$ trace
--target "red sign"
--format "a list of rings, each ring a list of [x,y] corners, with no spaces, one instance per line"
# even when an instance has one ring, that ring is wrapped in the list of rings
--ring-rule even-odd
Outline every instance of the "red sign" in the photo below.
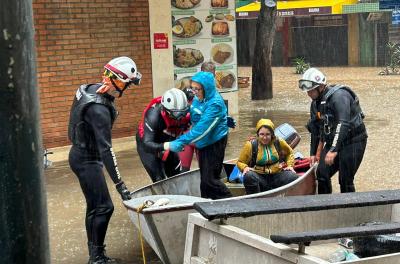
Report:
[[[168,49],[168,34],[166,33],[154,33],[154,49]]]

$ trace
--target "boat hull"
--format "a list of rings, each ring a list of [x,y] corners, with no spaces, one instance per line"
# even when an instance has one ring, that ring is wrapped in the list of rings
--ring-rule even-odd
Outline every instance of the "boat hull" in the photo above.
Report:
[[[229,218],[222,223],[218,221],[209,221],[198,213],[189,215],[184,260],[185,264],[194,263],[198,264],[215,263],[248,263],[250,259],[252,264],[277,263],[291,264],[295,263],[320,264],[328,263],[328,256],[340,248],[336,240],[312,244],[305,249],[305,253],[299,253],[296,245],[290,246],[272,242],[269,238],[271,234],[275,234],[327,229],[339,227],[354,226],[360,223],[375,221],[390,222],[398,221],[400,217],[400,207],[398,203],[394,205],[384,205],[316,211],[287,213],[283,214],[259,215],[243,218]],[[346,263],[384,264],[395,264],[400,263],[400,253],[372,257],[346,261]]]
[[[182,264],[185,244],[187,217],[189,213],[194,212],[193,203],[208,200],[200,197],[200,170],[193,170],[147,186],[137,190],[132,193],[132,199],[123,203],[128,210],[129,216],[134,224],[140,231],[147,242],[165,264]],[[289,196],[294,195],[308,195],[315,194],[316,186],[314,171],[314,167],[306,172],[295,181],[279,188],[265,192],[249,195],[238,196],[224,199],[224,200],[247,199],[262,197]],[[165,198],[169,200],[169,204],[162,206],[158,206],[146,208],[141,208],[146,200],[156,201]],[[244,189],[243,185],[239,184],[231,184],[227,183],[228,188],[238,193],[243,193]],[[139,228],[138,213],[140,220],[140,226]]]

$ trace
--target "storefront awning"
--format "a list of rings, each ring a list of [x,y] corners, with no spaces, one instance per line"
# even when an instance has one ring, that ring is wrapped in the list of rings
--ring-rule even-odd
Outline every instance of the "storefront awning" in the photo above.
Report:
[[[357,0],[292,0],[290,1],[278,1],[277,6],[278,16],[286,17],[289,16],[305,16],[309,15],[332,14],[342,14],[342,6],[357,3]],[[259,11],[261,7],[261,3],[265,1],[261,0],[261,2],[254,2],[236,9],[236,15],[237,19],[254,18],[258,16]]]

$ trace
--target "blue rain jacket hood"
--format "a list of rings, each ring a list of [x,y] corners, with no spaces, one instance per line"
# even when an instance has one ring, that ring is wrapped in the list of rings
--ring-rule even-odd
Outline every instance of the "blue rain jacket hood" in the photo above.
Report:
[[[228,134],[227,117],[227,109],[223,100],[223,99],[216,89],[215,79],[212,73],[206,72],[199,72],[192,77],[192,80],[202,85],[204,92],[204,98],[201,102],[196,95],[193,101],[190,110],[191,114],[192,128],[186,133],[170,143],[170,149],[173,151],[178,151],[182,149],[184,145],[194,143],[197,148],[203,148],[216,142]]]
[[[214,96],[216,92],[215,79],[213,74],[209,72],[198,72],[198,73],[194,75],[191,79],[191,80],[201,84],[204,90],[204,99],[207,100],[208,100]]]

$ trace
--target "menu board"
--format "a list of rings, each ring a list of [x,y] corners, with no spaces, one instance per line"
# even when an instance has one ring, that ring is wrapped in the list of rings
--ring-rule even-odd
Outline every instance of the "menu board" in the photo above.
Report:
[[[190,79],[195,73],[199,71],[203,62],[212,61],[216,66],[216,81],[217,87],[220,92],[226,92],[238,90],[237,77],[236,34],[235,11],[235,0],[171,0],[171,8],[172,12],[171,16],[173,43],[174,78],[176,87],[181,89],[190,86]]]

